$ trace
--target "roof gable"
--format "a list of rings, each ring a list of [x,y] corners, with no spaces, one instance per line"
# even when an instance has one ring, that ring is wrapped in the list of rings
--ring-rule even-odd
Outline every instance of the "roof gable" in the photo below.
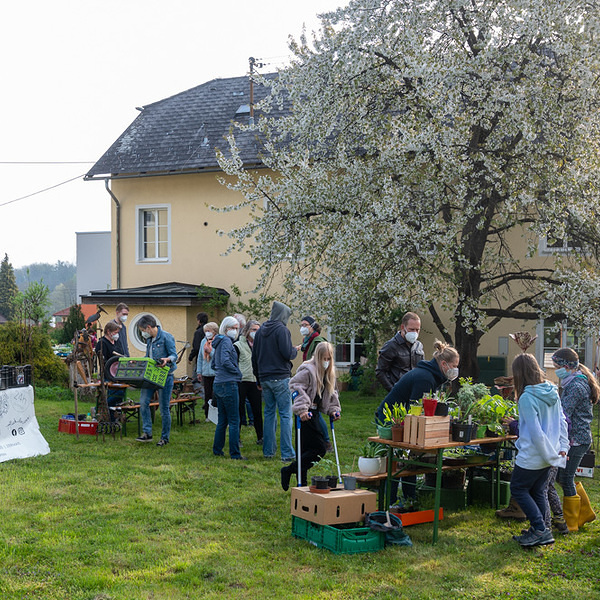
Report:
[[[230,132],[232,121],[248,122],[250,99],[250,85],[248,76],[224,79],[216,79],[170,97],[143,107],[140,114],[98,161],[86,175],[86,179],[101,177],[113,177],[160,173],[185,173],[219,168],[215,154],[217,148],[227,151],[228,145],[225,138]],[[236,139],[241,151],[242,160],[247,164],[259,164],[258,146],[253,132],[236,132]],[[254,103],[262,99],[269,93],[269,89],[254,83]],[[265,78],[274,79],[277,74],[268,74]],[[246,104],[246,109],[239,110]]]

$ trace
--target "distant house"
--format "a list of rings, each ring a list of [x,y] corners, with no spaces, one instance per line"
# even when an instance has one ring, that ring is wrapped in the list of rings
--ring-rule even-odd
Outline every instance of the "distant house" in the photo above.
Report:
[[[58,330],[64,327],[64,324],[68,317],[70,313],[71,307],[68,307],[56,312],[52,314],[54,325]],[[97,312],[97,308],[95,304],[91,305],[82,304],[81,308],[83,315],[86,320],[91,316]]]

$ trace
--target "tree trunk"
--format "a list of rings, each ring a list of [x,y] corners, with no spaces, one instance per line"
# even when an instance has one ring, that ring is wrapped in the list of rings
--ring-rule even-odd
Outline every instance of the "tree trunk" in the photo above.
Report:
[[[455,346],[460,356],[459,372],[461,377],[472,377],[474,381],[477,381],[479,376],[479,370],[477,358],[477,352],[481,336],[480,332],[467,333],[457,322],[455,329]]]

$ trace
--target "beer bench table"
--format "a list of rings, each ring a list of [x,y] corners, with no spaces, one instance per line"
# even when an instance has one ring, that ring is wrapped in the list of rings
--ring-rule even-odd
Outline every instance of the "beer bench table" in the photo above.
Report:
[[[419,446],[404,442],[394,442],[390,440],[377,437],[369,437],[368,440],[386,445],[388,449],[387,473],[368,477],[358,477],[359,482],[369,485],[376,480],[386,482],[385,497],[380,505],[383,510],[388,510],[390,505],[392,479],[407,476],[435,472],[436,479],[434,499],[433,544],[437,543],[442,476],[442,471],[475,466],[487,466],[492,468],[492,487],[495,492],[496,507],[498,506],[500,497],[499,473],[500,457],[499,449],[503,444],[517,439],[517,436],[505,436],[473,439],[468,442],[456,442],[450,441]],[[443,466],[443,453],[445,449],[475,445],[492,444],[496,445],[495,459],[479,465]],[[414,457],[393,459],[394,448],[409,450]],[[423,461],[419,455],[430,453],[435,454],[435,463],[428,463]],[[403,464],[401,468],[394,470],[394,462]],[[378,496],[382,496],[380,488]]]
[[[170,409],[175,407],[177,424],[183,426],[184,418],[184,413],[189,412],[191,416],[190,423],[195,423],[195,409],[197,400],[201,398],[194,394],[181,394],[176,398],[172,398],[170,402]],[[126,427],[128,422],[137,418],[138,435],[141,435],[141,421],[139,412],[140,408],[140,403],[136,404],[123,404],[118,407],[121,413],[121,419],[123,435],[127,436]],[[154,422],[154,415],[157,407],[159,407],[159,402],[153,399],[150,404],[152,419]]]

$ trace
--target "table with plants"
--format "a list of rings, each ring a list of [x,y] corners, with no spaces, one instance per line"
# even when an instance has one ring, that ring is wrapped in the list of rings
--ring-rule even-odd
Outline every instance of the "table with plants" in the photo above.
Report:
[[[493,505],[498,506],[500,502],[500,475],[502,464],[502,448],[515,440],[516,436],[506,434],[506,424],[517,417],[517,406],[515,402],[500,395],[493,395],[485,384],[474,383],[469,379],[461,379],[455,398],[451,398],[446,394],[430,394],[415,406],[411,406],[409,411],[397,405],[384,407],[384,423],[376,423],[378,435],[367,438],[369,448],[362,449],[364,454],[387,456],[387,469],[384,476],[380,471],[364,473],[367,482],[377,479],[386,481],[385,494],[381,504],[384,510],[389,510],[391,500],[392,480],[413,475],[435,474],[433,526],[433,543],[437,543],[439,514],[443,473],[449,471],[477,465],[491,469],[491,484]],[[415,424],[411,415],[420,414],[424,409],[428,412],[424,418],[419,415],[420,423],[439,424],[430,437],[420,438],[420,443],[415,443],[405,428]],[[480,447],[482,451],[478,451],[473,447]]]

